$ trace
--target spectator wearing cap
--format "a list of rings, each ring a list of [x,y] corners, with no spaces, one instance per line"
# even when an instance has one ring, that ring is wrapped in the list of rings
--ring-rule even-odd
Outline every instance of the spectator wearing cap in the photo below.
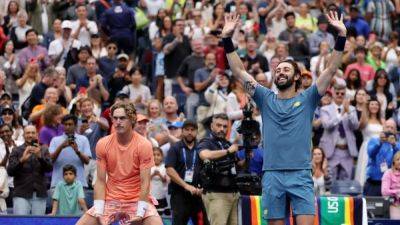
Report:
[[[324,14],[320,14],[322,15],[318,16],[318,20],[317,25],[318,23],[318,29],[314,32],[313,32],[309,38],[309,40],[310,54],[314,56],[318,54],[320,49],[320,44],[323,40],[329,44],[329,49],[333,49],[335,43],[333,35],[327,32],[329,22],[328,21],[328,20]]]
[[[91,35],[90,40],[91,45],[92,56],[96,58],[96,60],[99,60],[100,58],[108,55],[108,53],[105,47],[103,46],[101,38],[99,33],[97,33]]]
[[[17,25],[12,27],[9,34],[10,38],[14,44],[15,49],[19,51],[20,50],[24,48],[28,45],[26,37],[26,32],[32,28],[31,26],[27,24],[28,20],[28,15],[25,10],[19,10],[17,14],[17,19],[18,23]]]
[[[303,71],[301,74],[301,87],[300,91],[303,91],[310,87],[313,83],[313,77],[310,71]]]
[[[72,48],[74,48],[79,49],[81,45],[80,41],[72,38],[71,35],[72,30],[73,26],[71,21],[67,20],[66,20],[61,23],[62,30],[62,37],[51,42],[49,48],[49,53],[48,51],[49,56],[52,61],[53,64],[59,66],[64,66],[68,56],[68,54]]]
[[[14,177],[13,207],[13,214],[18,215],[44,215],[46,210],[47,182],[45,174],[52,171],[52,165],[49,153],[47,148],[39,145],[38,142],[38,133],[34,125],[29,125],[24,128],[24,133],[25,143],[19,146],[12,151],[9,160],[7,171],[10,176]]]
[[[107,135],[110,126],[108,122],[105,118],[97,116],[94,111],[95,103],[91,98],[84,98],[79,101],[80,105],[80,109],[81,115],[78,122],[78,129],[79,134],[86,136],[89,141],[92,157],[90,160],[89,164],[85,166],[85,175],[86,179],[91,181],[92,186],[94,185],[97,177],[96,168],[96,150],[95,152],[96,145],[99,139]],[[90,175],[91,179],[88,179]]]
[[[11,94],[7,92],[3,92],[0,97],[0,109],[4,107],[12,105],[12,96]]]
[[[51,28],[51,26],[55,18],[55,16],[53,8],[53,1],[47,0],[32,0],[26,2],[26,9],[30,16],[29,19],[30,23],[34,29],[38,31],[38,33],[43,34],[48,32]]]
[[[72,24],[72,38],[79,40],[81,42],[82,46],[89,46],[90,48],[90,38],[91,34],[95,34],[98,33],[98,29],[96,24],[94,21],[88,20],[87,16],[88,16],[87,8],[85,4],[79,3],[81,4],[77,4],[76,9],[77,20],[73,21]]]
[[[386,64],[382,57],[383,44],[380,42],[375,42],[370,48],[370,55],[369,53],[366,59],[366,62],[373,67],[375,71],[379,69],[386,69]]]
[[[45,70],[47,67],[51,65],[50,58],[49,60],[47,49],[43,47],[38,44],[38,33],[37,31],[33,29],[28,29],[25,34],[26,38],[27,43],[28,41],[28,46],[24,48],[20,51],[18,56],[19,62],[20,67],[24,70],[25,70],[28,63],[32,60],[37,60],[39,64],[41,71]]]
[[[131,78],[131,84],[126,85],[121,91],[121,93],[125,93],[125,94],[129,95],[129,97],[134,104],[137,111],[141,113],[145,113],[145,110],[148,103],[151,99],[152,98],[150,90],[148,86],[142,84],[143,74],[139,67],[133,67],[130,72]]]
[[[181,102],[177,103],[180,105],[185,104],[185,112],[188,119],[193,119],[195,115],[195,110],[199,100],[198,94],[195,90],[194,85],[194,75],[196,70],[204,67],[204,63],[203,42],[201,39],[197,39],[191,41],[192,54],[188,56],[184,59],[177,72],[177,80],[179,85],[181,89],[184,93],[186,98],[186,102]]]
[[[78,62],[70,67],[67,72],[67,83],[73,92],[74,96],[79,90],[79,87],[76,85],[85,81],[86,77],[86,66],[88,58],[91,56],[91,52],[90,48],[86,46],[83,46],[79,48],[78,53]]]
[[[354,69],[358,70],[360,73],[361,78],[362,82],[366,83],[371,80],[373,80],[375,76],[375,72],[372,66],[366,63],[366,60],[367,50],[362,46],[358,47],[354,50],[354,53],[356,57],[356,62],[353,63],[347,66],[345,72],[345,77],[349,76],[350,71]]]
[[[289,12],[285,14],[286,23],[287,25],[287,29],[281,32],[279,35],[278,39],[281,41],[287,42],[288,43],[289,53],[294,59],[295,61],[299,61],[303,63],[305,65],[309,65],[308,61],[309,51],[309,46],[307,37],[305,32],[295,26],[295,20],[296,16],[293,12]]]
[[[357,32],[357,35],[363,35],[367,39],[370,33],[370,27],[369,25],[360,14],[359,10],[357,5],[352,5],[350,8],[350,20],[346,21],[345,24],[348,29],[351,27],[355,28]]]
[[[12,136],[13,141],[15,142],[17,146],[21,145],[24,141],[23,132],[23,128],[19,121],[19,118],[15,111],[11,106],[7,105],[1,108],[1,117],[2,123],[10,125],[12,128],[13,133]]]
[[[111,78],[108,83],[109,90],[110,94],[110,102],[111,100],[112,102],[115,97],[125,86],[130,84],[131,80],[130,71],[128,71],[129,57],[124,53],[122,53],[117,56],[117,66]]]
[[[48,49],[51,42],[62,37],[62,30],[61,26],[62,24],[62,20],[60,19],[56,19],[53,21],[52,28],[48,32],[44,34],[43,38],[42,45]]]
[[[200,165],[201,161],[198,155],[197,140],[196,141],[197,131],[197,123],[193,121],[187,120],[183,123],[182,130],[182,140],[172,145],[166,157],[165,164],[168,176],[171,178],[171,183],[169,184],[168,191],[171,195],[172,223],[178,225],[186,225],[190,218],[196,224],[198,224],[198,214],[203,212],[203,204],[201,198],[202,191],[200,185]],[[203,218],[208,218],[204,215],[203,213]],[[191,178],[187,174],[191,174]]]
[[[135,126],[134,130],[140,134],[141,135],[145,137],[151,142],[153,147],[159,147],[159,145],[157,141],[149,135],[150,133],[149,131],[148,133],[149,127],[149,121],[148,117],[142,114],[137,114],[137,117]]]
[[[100,58],[98,62],[99,66],[99,69],[103,72],[105,81],[108,83],[115,72],[118,64],[117,54],[118,50],[117,43],[113,41],[108,41],[106,45],[107,55]]]
[[[121,0],[114,0],[111,8],[107,9],[102,15],[99,21],[102,29],[109,38],[114,41],[118,44],[118,48],[123,51],[127,54],[134,52],[136,39],[136,27],[135,14],[132,8],[130,8]]]

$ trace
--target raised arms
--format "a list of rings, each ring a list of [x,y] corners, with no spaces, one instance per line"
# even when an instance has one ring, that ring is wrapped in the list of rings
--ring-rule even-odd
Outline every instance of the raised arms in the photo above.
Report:
[[[239,16],[233,13],[225,16],[225,24],[222,33],[224,48],[226,53],[230,68],[232,70],[233,74],[243,85],[246,91],[253,97],[256,87],[257,83],[251,75],[247,73],[243,64],[239,56],[236,52],[234,48],[233,43],[231,38],[236,27],[239,21]]]
[[[342,62],[343,51],[345,46],[347,30],[343,22],[343,16],[342,14],[340,20],[337,13],[331,11],[326,15],[330,24],[338,31],[338,37],[334,49],[328,62],[327,66],[321,73],[319,77],[316,82],[317,88],[320,95],[324,95],[327,89],[328,88],[333,77]]]

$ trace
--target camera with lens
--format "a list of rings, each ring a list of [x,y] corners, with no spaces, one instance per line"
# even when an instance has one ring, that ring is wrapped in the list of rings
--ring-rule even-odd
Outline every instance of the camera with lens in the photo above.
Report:
[[[33,140],[28,144],[31,146],[35,147],[39,147],[38,141],[37,140]]]
[[[243,140],[243,147],[245,151],[245,168],[243,172],[238,174],[235,180],[241,194],[244,195],[261,195],[261,180],[260,176],[256,174],[252,174],[249,169],[249,166],[251,157],[251,153],[253,149],[258,147],[256,141],[260,133],[260,126],[258,122],[252,118],[253,108],[251,104],[247,104],[243,111],[244,118],[241,123],[241,126],[237,129],[238,133],[242,134]]]

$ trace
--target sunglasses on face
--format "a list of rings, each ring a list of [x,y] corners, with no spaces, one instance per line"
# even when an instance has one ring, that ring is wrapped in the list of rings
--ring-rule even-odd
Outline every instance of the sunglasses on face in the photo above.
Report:
[[[3,115],[11,115],[15,114],[11,111],[6,111],[1,114]]]
[[[336,95],[344,96],[346,94],[343,92],[335,92]]]

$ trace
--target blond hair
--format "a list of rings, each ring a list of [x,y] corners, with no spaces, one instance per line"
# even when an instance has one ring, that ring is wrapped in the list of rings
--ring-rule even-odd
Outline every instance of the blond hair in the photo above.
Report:
[[[136,110],[134,104],[130,102],[122,102],[118,103],[115,103],[111,108],[111,115],[112,117],[115,110],[120,108],[124,109],[125,112],[127,116],[132,123],[132,126],[134,126],[136,122]]]

